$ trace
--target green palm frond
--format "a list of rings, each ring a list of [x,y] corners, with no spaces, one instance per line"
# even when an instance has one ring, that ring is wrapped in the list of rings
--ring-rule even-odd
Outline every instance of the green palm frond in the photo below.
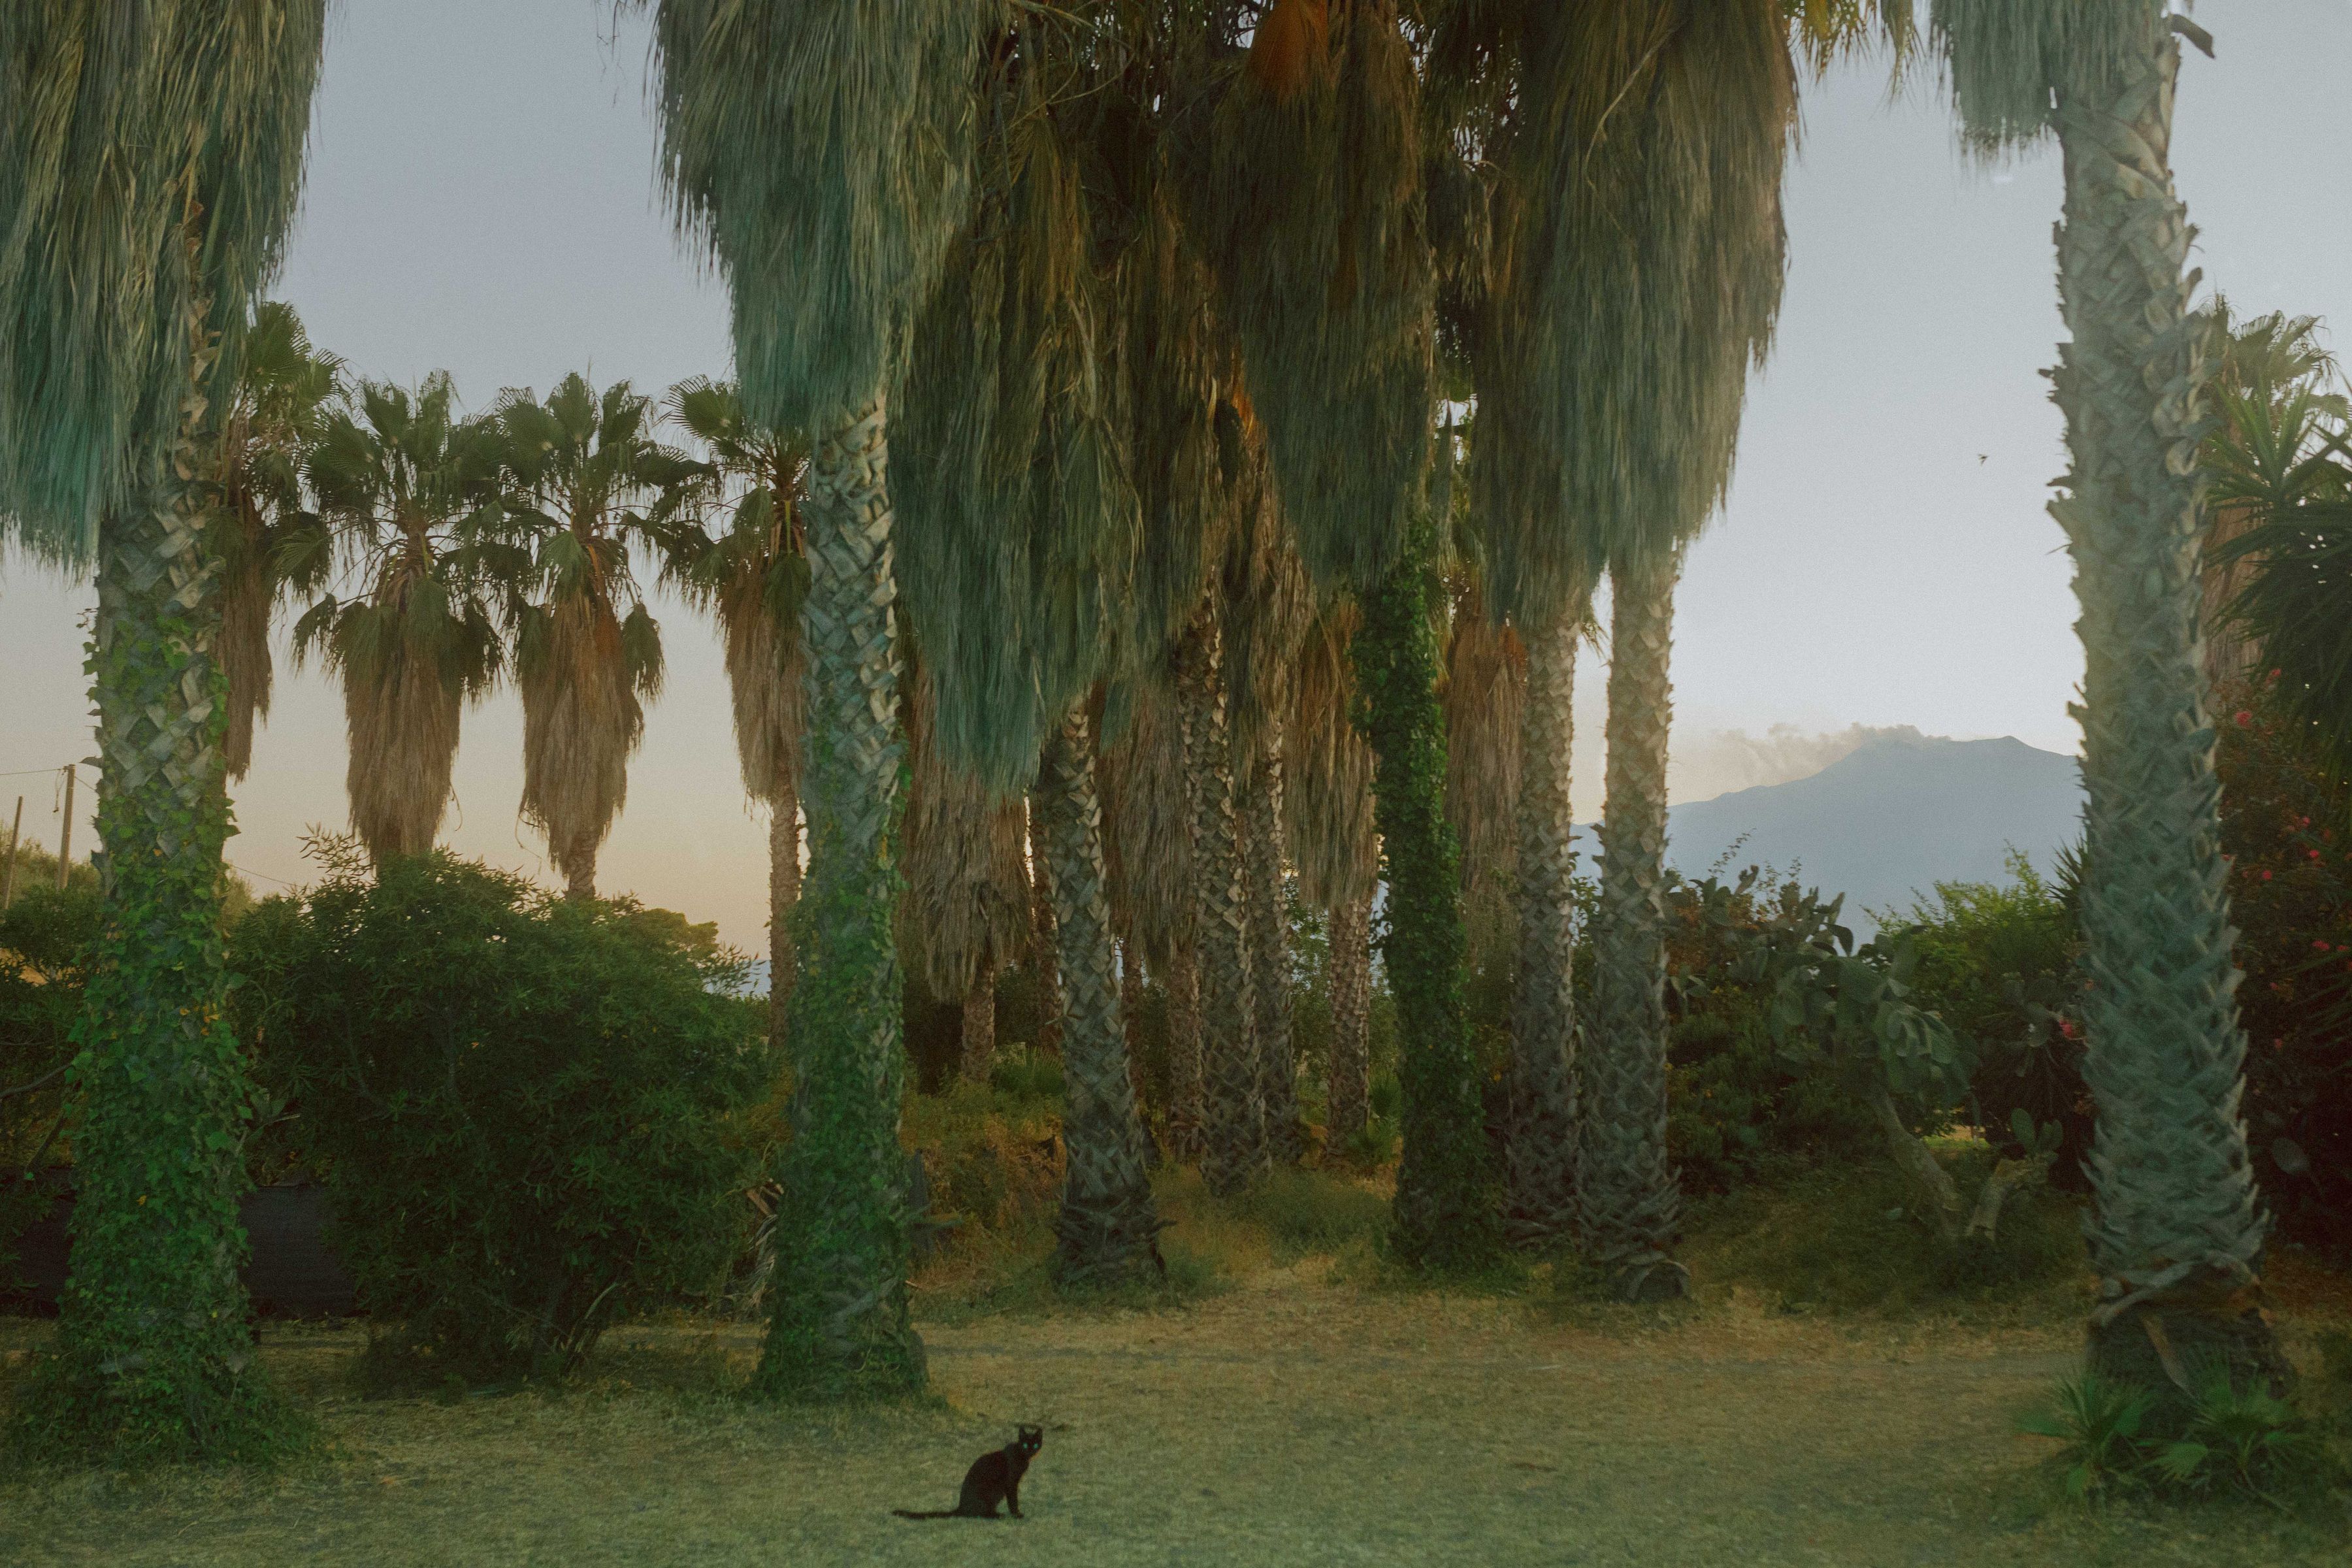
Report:
[[[0,515],[30,550],[59,561],[89,559],[100,515],[127,499],[175,427],[195,348],[184,323],[197,300],[220,344],[207,391],[216,404],[231,397],[256,300],[276,269],[299,189],[310,104],[323,48],[325,0],[160,0],[128,10],[106,0],[25,0],[0,9]]]
[[[888,382],[912,313],[929,293],[968,199],[968,163],[974,130],[971,94],[983,39],[1003,8],[982,0],[790,0],[752,7],[727,0],[658,0],[655,34],[665,175],[682,230],[710,251],[731,289],[736,361],[746,407],[764,426],[829,433]]]
[[[1559,8],[1528,31],[1522,92],[1505,154],[1495,300],[1503,331],[1490,332],[1490,378],[1514,427],[1495,437],[1502,483],[1480,488],[1481,521],[1488,533],[1488,590],[1500,612],[1539,626],[1578,613],[1602,568],[1662,558],[1703,527],[1729,484],[1748,369],[1762,361],[1777,317],[1786,260],[1780,184],[1795,110],[1796,70],[1779,0],[1745,0],[1703,26],[1679,4],[1648,0],[1634,5]]]
[[[898,559],[903,604],[930,661],[936,742],[951,763],[1005,795],[1027,787],[1044,743],[1112,660],[1139,541],[1140,513],[1129,467],[1111,350],[1106,281],[1093,258],[1097,217],[1081,182],[1083,151],[1064,106],[1098,69],[1081,30],[1059,16],[1027,15],[1004,37],[983,90],[972,221],[950,255],[956,286],[941,289],[918,321],[905,376],[895,394],[893,489],[904,543]]]

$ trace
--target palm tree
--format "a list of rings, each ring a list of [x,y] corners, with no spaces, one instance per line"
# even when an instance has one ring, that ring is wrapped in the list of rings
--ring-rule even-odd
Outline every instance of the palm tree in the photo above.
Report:
[[[238,1139],[255,1104],[242,1054],[227,1027],[219,916],[226,833],[221,568],[209,524],[207,409],[234,389],[253,302],[275,268],[297,198],[325,27],[322,0],[129,5],[79,0],[23,0],[0,8],[0,512],[12,531],[50,557],[95,565],[100,600],[90,659],[101,766],[97,829],[106,852],[106,924],[89,983],[75,1081],[80,1097],[72,1263],[52,1360],[19,1405],[51,1452],[86,1447],[146,1454],[232,1456],[276,1447],[286,1436],[245,1331]]]
[[[1332,1030],[1327,1080],[1325,1144],[1337,1151],[1367,1125],[1369,1118],[1370,913],[1380,866],[1373,790],[1374,757],[1351,721],[1355,700],[1349,644],[1361,621],[1352,596],[1328,595],[1300,645],[1286,729],[1287,773],[1284,806],[1301,899],[1326,910],[1328,931],[1326,983]]]
[[[1591,1251],[1628,1300],[1681,1293],[1686,1281],[1673,1256],[1680,1202],[1664,1144],[1666,1104],[1662,888],[1672,598],[1684,545],[1713,512],[1729,477],[1748,369],[1769,343],[1784,265],[1779,190],[1795,102],[1790,21],[1777,0],[1744,0],[1700,22],[1682,5],[1650,0],[1614,7],[1528,8],[1517,25],[1517,91],[1503,137],[1492,310],[1514,331],[1488,332],[1483,366],[1490,474],[1478,505],[1491,594],[1530,647],[1555,659],[1601,571],[1611,574],[1612,610],[1607,778],[1599,903],[1593,917],[1594,988],[1584,1037],[1580,1205]],[[1529,978],[1561,995],[1557,933],[1566,912],[1549,900],[1522,907],[1522,934],[1552,954]],[[1559,890],[1568,825],[1557,816],[1526,826],[1538,837],[1528,889]],[[1552,670],[1528,722],[1548,756],[1565,730],[1565,686]],[[1532,798],[1558,812],[1566,795],[1555,788]]]
[[[1313,593],[1269,487],[1260,484],[1255,505],[1247,509],[1227,540],[1220,606],[1233,743],[1252,1003],[1251,1047],[1259,1079],[1265,1158],[1275,1164],[1296,1165],[1306,1152],[1305,1131],[1299,1116],[1294,1041],[1284,798],[1285,715],[1290,705],[1298,647],[1313,615]]]
[[[1192,801],[1181,718],[1171,672],[1162,666],[1141,671],[1125,686],[1118,738],[1102,749],[1098,776],[1106,826],[1104,841],[1114,923],[1123,933],[1122,981],[1148,967],[1166,995],[1168,1013],[1168,1141],[1172,1157],[1182,1163],[1199,1159],[1202,1087],[1198,981],[1192,932]]]
[[[1177,652],[1177,676],[1193,817],[1194,910],[1202,1079],[1201,1172],[1209,1191],[1223,1195],[1241,1191],[1263,1176],[1267,1167],[1263,1077],[1255,1043],[1255,1009],[1239,822],[1218,619],[1205,606]]]
[[[2198,638],[2205,485],[2197,462],[2210,366],[2210,323],[2189,310],[2189,226],[2168,162],[2179,35],[2203,36],[2158,0],[2053,9],[2005,0],[1937,0],[1931,16],[1969,136],[1990,152],[2055,134],[2064,159],[2064,211],[2058,233],[2060,305],[2069,332],[2053,382],[2066,425],[2071,467],[2053,508],[2074,559],[2085,664],[2083,701],[2085,843],[2081,896],[2086,1079],[2097,1117],[2089,1170],[2097,1208],[2088,1233],[2104,1300],[2092,1315],[2091,1366],[2164,1391],[2184,1357],[2210,1359],[2241,1383],[2282,1375],[2273,1332],[2259,1308],[2264,1219],[2237,1110],[2245,1043],[2239,1025],[2212,738]]]
[[[698,482],[680,486],[658,529],[665,579],[719,620],[740,764],[748,794],[770,807],[770,1031],[772,1043],[782,1049],[794,973],[790,921],[801,880],[798,784],[804,715],[799,620],[809,576],[801,528],[809,458],[803,442],[749,420],[737,385],[697,377],[673,386],[666,402],[670,417],[695,437],[708,455]]]
[[[644,702],[658,696],[664,668],[658,627],[645,605],[632,570],[633,545],[659,545],[658,515],[696,476],[683,455],[653,439],[654,405],[622,381],[598,393],[575,373],[557,384],[542,405],[528,389],[503,395],[497,414],[507,475],[506,528],[529,546],[536,598],[516,602],[514,668],[525,711],[522,814],[546,835],[551,855],[573,900],[593,897],[596,857],[626,798],[626,763],[643,739]]]
[[[343,681],[349,746],[347,783],[352,828],[374,861],[431,849],[450,799],[462,711],[492,689],[504,656],[488,581],[497,547],[478,541],[499,507],[497,439],[489,422],[461,417],[447,374],[436,373],[413,394],[394,384],[362,384],[352,409],[330,414],[305,468],[331,540],[297,540],[289,574],[299,586],[317,588],[333,552],[350,563],[364,584],[357,597],[320,596],[296,625],[297,658],[315,651]]]
[[[2207,676],[2214,685],[2245,682],[2264,664],[2279,672],[2271,688],[2289,710],[2312,726],[2314,736],[2340,770],[2352,754],[2341,600],[2342,562],[2352,499],[2352,406],[2338,390],[2335,360],[2316,342],[2317,321],[2276,313],[2236,324],[2219,297],[2211,305],[2221,356],[2211,391],[2221,417],[2201,446],[2200,463],[2212,474],[2202,589]]]
[[[1455,846],[1442,810],[1444,739],[1432,622],[1443,527],[1426,493],[1434,398],[1434,262],[1424,221],[1426,151],[1414,52],[1392,0],[1363,0],[1332,15],[1312,0],[1285,0],[1253,35],[1250,69],[1225,92],[1195,207],[1266,435],[1276,490],[1306,565],[1319,583],[1349,584],[1363,595],[1364,631],[1351,641],[1378,773],[1379,823],[1391,903],[1382,954],[1398,1004],[1405,1143],[1393,1210],[1397,1256],[1414,1264],[1475,1264],[1492,1250],[1496,1235],[1488,1196],[1480,1083],[1462,999],[1463,933]]]
[[[301,491],[303,459],[323,428],[328,409],[340,389],[341,361],[312,348],[293,309],[278,300],[257,305],[245,341],[237,379],[216,433],[215,541],[222,569],[222,627],[215,652],[228,682],[228,724],[223,745],[227,779],[242,779],[250,763],[256,721],[268,712],[272,683],[269,635],[271,614],[283,582],[278,557],[307,521]]]
[[[801,791],[810,847],[793,1004],[794,1137],[782,1164],[773,1320],[757,1385],[772,1395],[826,1398],[922,1386],[926,1372],[904,1285],[908,1232],[898,1131],[903,1066],[900,976],[892,926],[900,744],[885,397],[910,317],[929,295],[964,209],[972,116],[970,91],[988,16],[962,0],[788,0],[751,8],[719,0],[658,0],[656,38],[666,174],[684,226],[708,245],[731,287],[736,363],[748,414],[767,426],[809,432],[814,442],[803,523],[811,577],[801,616],[809,737]]]
[[[950,253],[955,287],[940,289],[917,321],[897,405],[908,448],[924,455],[897,476],[908,547],[902,592],[937,694],[930,739],[950,763],[1001,796],[1029,784],[1031,869],[1047,895],[1060,1000],[1066,1179],[1057,1228],[1056,1270],[1066,1281],[1109,1279],[1160,1268],[1154,1210],[1121,1018],[1116,949],[1108,917],[1090,696],[1118,654],[1141,524],[1107,364],[1106,285],[1093,260],[1097,216],[1080,182],[1082,105],[1101,82],[1100,7],[1021,14],[999,40],[982,84],[974,216]]]

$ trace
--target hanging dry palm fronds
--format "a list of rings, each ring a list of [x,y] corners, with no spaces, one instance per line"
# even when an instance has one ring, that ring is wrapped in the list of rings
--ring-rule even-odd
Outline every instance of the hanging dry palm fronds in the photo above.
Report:
[[[1030,887],[1024,864],[1026,823],[1020,798],[992,800],[974,778],[951,767],[935,742],[931,722],[935,700],[928,665],[911,660],[905,689],[910,776],[900,867],[906,881],[903,961],[933,996],[971,1004],[967,1027],[978,1031],[979,997],[986,996],[991,1039],[965,1038],[962,1066],[967,1076],[984,1077],[992,1041],[992,1001],[997,973],[1018,952],[1030,926]]]
[[[1192,182],[1191,205],[1218,279],[1220,297],[1244,352],[1252,399],[1266,427],[1276,489],[1304,561],[1319,580],[1370,584],[1394,555],[1426,465],[1432,413],[1433,266],[1423,226],[1422,144],[1416,67],[1391,0],[1350,0],[1318,35],[1306,6],[1285,7],[1258,39],[1261,67],[1234,81],[1217,110],[1211,150]]]
[[[1043,16],[1025,18],[995,59],[983,95],[974,216],[949,260],[958,285],[940,290],[919,322],[895,408],[901,457],[891,468],[905,543],[898,559],[903,600],[939,686],[934,731],[943,753],[1000,794],[1021,790],[1034,774],[1042,744],[1108,666],[1139,540],[1139,510],[1127,468],[1118,378],[1107,372],[1106,293],[1090,253],[1092,219],[1056,102],[1083,89],[1087,66],[1068,25]]]
[[[1510,879],[1517,857],[1520,745],[1528,658],[1517,629],[1489,620],[1475,586],[1457,598],[1447,659],[1445,702],[1447,746],[1446,811],[1461,845],[1465,892],[1491,896]]]

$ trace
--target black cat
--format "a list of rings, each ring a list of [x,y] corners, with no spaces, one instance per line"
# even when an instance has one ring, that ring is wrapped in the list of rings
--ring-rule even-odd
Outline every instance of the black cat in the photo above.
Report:
[[[1012,1518],[1022,1519],[1018,1494],[1021,1481],[1042,1444],[1042,1426],[1021,1425],[1014,1441],[973,1461],[963,1480],[958,1506],[950,1510],[919,1512],[903,1510],[893,1510],[898,1517],[919,1520],[951,1518],[999,1519],[998,1503],[1007,1503]]]

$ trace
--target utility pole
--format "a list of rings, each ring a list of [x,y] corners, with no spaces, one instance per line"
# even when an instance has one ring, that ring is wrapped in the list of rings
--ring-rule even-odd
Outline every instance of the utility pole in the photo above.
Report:
[[[70,848],[77,771],[73,763],[65,764],[64,810],[60,836],[60,843],[56,886],[61,891],[67,888],[70,863]]]
[[[24,801],[21,794],[16,799],[5,869],[0,871],[0,910],[5,910],[12,904]]]

